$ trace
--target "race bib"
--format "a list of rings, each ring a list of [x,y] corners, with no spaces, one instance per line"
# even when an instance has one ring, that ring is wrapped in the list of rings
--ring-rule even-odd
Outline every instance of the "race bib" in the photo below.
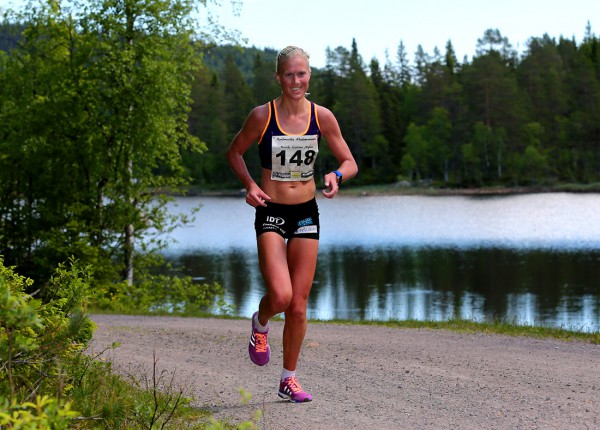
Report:
[[[318,152],[318,135],[306,135],[302,136],[272,136],[272,166],[271,179],[281,181],[309,181],[314,175],[314,165]]]

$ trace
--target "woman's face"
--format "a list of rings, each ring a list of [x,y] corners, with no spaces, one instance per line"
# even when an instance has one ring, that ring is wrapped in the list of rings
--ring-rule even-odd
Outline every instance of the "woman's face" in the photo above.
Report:
[[[288,58],[280,65],[280,69],[276,76],[278,82],[281,87],[283,96],[295,99],[303,98],[308,91],[310,76],[310,69],[308,61],[304,55],[299,54]]]

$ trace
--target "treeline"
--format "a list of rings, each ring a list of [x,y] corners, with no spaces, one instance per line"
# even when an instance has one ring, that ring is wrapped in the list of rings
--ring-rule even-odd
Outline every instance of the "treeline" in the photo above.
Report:
[[[531,37],[523,53],[518,54],[498,30],[487,30],[477,42],[477,50],[472,59],[459,61],[449,40],[443,53],[436,49],[431,55],[419,46],[412,60],[401,41],[394,56],[381,63],[374,58],[367,65],[354,42],[350,48],[327,48],[327,63],[324,69],[313,68],[309,99],[332,109],[359,164],[360,173],[352,184],[370,184],[423,181],[445,187],[502,186],[567,183],[593,183],[600,179],[600,59],[599,40],[588,23],[583,41],[547,36]],[[219,189],[239,186],[225,162],[225,150],[252,108],[278,96],[279,90],[273,75],[276,50],[230,46],[218,46],[196,52],[201,60],[194,75],[188,130],[208,147],[205,153],[183,151],[182,162],[191,183],[202,188]],[[0,30],[0,49],[7,51],[16,47],[23,25],[5,23]],[[336,165],[323,144],[318,167],[323,173]],[[258,175],[258,160],[254,151],[247,154],[251,173]]]
[[[444,187],[503,186],[567,183],[590,183],[600,180],[600,44],[589,23],[582,43],[561,37],[557,40],[547,35],[529,38],[525,52],[518,54],[499,30],[487,30],[477,42],[477,51],[471,60],[459,61],[449,40],[443,53],[436,49],[431,55],[419,46],[412,62],[401,41],[394,58],[381,63],[376,58],[366,65],[354,40],[350,49],[339,47],[327,50],[327,63],[324,69],[313,69],[309,99],[333,109],[361,170],[353,184],[366,184],[423,181]],[[224,152],[252,107],[266,102],[280,94],[273,77],[275,52],[253,50],[250,71],[247,51],[224,47],[196,72],[192,95],[194,102],[189,121],[191,132],[207,144],[208,152],[197,156],[186,155],[183,161],[194,183],[205,188],[238,185],[225,162]],[[319,168],[324,172],[335,166],[335,161],[322,146]],[[251,171],[258,173],[258,165],[254,153],[248,155]]]

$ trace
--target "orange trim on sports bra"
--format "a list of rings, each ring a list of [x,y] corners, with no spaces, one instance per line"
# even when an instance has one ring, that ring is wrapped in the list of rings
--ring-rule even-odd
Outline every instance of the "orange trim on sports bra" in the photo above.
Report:
[[[262,140],[266,131],[267,131],[271,118],[271,102],[267,103],[269,112],[267,120],[263,130],[258,140],[258,143],[259,145]]]
[[[315,102],[314,105],[314,109],[315,119],[317,126],[319,129],[320,130],[321,128],[318,116],[317,108],[318,106]]]

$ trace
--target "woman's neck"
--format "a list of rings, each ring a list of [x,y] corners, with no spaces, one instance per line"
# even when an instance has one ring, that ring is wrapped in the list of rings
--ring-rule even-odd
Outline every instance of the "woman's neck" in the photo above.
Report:
[[[291,100],[282,96],[275,100],[279,114],[284,114],[289,117],[293,117],[306,114],[309,106],[309,101],[305,98],[300,99],[296,100]]]

